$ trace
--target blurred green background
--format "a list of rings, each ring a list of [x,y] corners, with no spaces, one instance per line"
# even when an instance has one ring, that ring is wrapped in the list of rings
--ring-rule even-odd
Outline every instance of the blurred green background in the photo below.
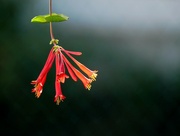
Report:
[[[180,136],[180,131],[179,127],[180,119],[180,38],[180,18],[178,5],[180,5],[179,1],[164,1],[162,0],[149,2],[140,0],[134,1],[130,0],[126,1],[122,0],[118,1],[99,0],[85,1],[79,0],[71,2],[70,0],[60,1],[54,0],[54,12],[61,13],[70,16],[69,21],[61,23],[54,24],[54,29],[55,37],[60,39],[60,44],[68,50],[80,51],[84,54],[77,59],[93,70],[99,70],[97,81],[93,82],[91,91],[85,90],[81,82],[74,83],[70,78],[62,87],[64,95],[68,98],[58,106],[53,101],[55,93],[54,86],[55,70],[54,65],[49,74],[41,97],[37,100],[31,90],[34,87],[29,83],[33,80],[36,79],[44,64],[51,46],[49,44],[50,39],[48,23],[43,25],[30,23],[31,18],[40,14],[46,14],[48,11],[48,0],[33,0],[29,1],[21,0],[16,1],[12,0],[1,0],[0,9],[0,78],[0,102],[1,110],[0,115],[1,131],[1,135],[24,135],[43,136],[47,135],[68,136],[74,135],[85,136],[149,136]]]

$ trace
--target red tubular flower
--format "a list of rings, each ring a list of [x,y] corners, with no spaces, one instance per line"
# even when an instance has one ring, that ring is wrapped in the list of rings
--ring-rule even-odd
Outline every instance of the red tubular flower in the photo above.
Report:
[[[37,79],[37,81],[38,83],[41,79],[42,81],[42,79],[46,74],[47,76],[47,74],[52,66],[55,56],[53,47],[52,49],[51,49],[46,62],[42,70]]]
[[[60,50],[57,50],[56,53],[56,72],[55,87],[56,93],[55,97],[54,102],[56,102],[57,105],[60,105],[58,104],[66,98],[62,93],[61,86],[61,84],[60,83],[62,79],[59,79],[59,74],[61,73],[62,67],[61,69],[62,63],[60,61]],[[65,80],[64,78],[63,80]],[[62,62],[62,59],[61,60]]]
[[[78,55],[78,52],[66,51],[68,50],[63,49],[63,50],[76,64],[83,72],[87,74],[87,76],[93,80],[94,82],[96,80],[97,74],[98,71],[96,70],[93,71],[89,69],[85,66],[70,55],[71,54]]]
[[[56,102],[59,106],[59,103],[65,99],[66,97],[63,95],[61,87],[61,83],[64,83],[66,78],[70,78],[69,77],[65,72],[65,65],[71,78],[75,81],[77,81],[77,79],[80,79],[86,89],[90,90],[92,81],[95,81],[97,76],[97,71],[93,71],[89,69],[81,63],[75,59],[72,55],[79,55],[83,54],[81,52],[69,51],[64,49],[60,46],[56,45],[54,45],[50,52],[47,60],[42,70],[37,79],[37,80],[31,82],[34,86],[34,87],[31,92],[35,92],[36,97],[39,98],[42,92],[44,84],[46,80],[47,75],[55,59],[56,70],[55,85],[55,90],[56,94],[55,95],[54,102]],[[88,78],[85,76],[77,69],[72,65],[62,52],[63,51],[79,68],[90,78]]]
[[[57,80],[63,83],[65,82],[65,78],[69,78],[69,76],[65,74],[65,69],[63,60],[61,50],[59,49],[57,49],[56,54],[56,67],[57,73],[56,71]]]
[[[55,86],[56,94],[54,99],[54,103],[55,101],[58,106],[59,104],[62,100],[62,103],[65,98],[66,98],[62,93],[60,82],[57,80],[55,82]]]
[[[70,63],[64,55],[62,55],[64,60],[65,64],[69,66],[75,74],[82,82],[84,85],[86,89],[90,90],[91,88],[91,84],[92,80],[87,78],[78,70]]]
[[[32,92],[35,92],[36,97],[39,98],[43,90],[43,87],[46,80],[47,75],[49,71],[52,66],[55,56],[54,51],[53,53],[53,48],[52,48],[48,56],[48,58],[42,70],[37,79],[32,81],[32,82],[30,83],[34,85],[34,89],[33,87]]]

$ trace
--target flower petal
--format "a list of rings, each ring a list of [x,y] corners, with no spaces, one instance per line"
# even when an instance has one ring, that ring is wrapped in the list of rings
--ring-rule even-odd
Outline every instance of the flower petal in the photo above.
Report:
[[[62,83],[64,83],[66,78],[69,78],[69,76],[64,73],[60,73],[62,74],[57,75],[58,81]]]

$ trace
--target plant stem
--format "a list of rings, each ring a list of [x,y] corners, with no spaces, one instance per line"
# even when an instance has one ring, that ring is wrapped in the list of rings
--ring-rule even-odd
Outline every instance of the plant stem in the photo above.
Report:
[[[52,22],[50,22],[50,32],[51,40],[54,39],[52,27]],[[52,15],[52,0],[49,0],[49,14]]]

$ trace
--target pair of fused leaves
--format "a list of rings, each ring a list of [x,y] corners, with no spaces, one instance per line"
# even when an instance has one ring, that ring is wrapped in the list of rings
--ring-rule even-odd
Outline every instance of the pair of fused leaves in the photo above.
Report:
[[[49,15],[51,14],[44,15],[40,15],[36,16],[33,18],[31,20],[32,23],[44,23],[57,22],[61,22],[66,21],[70,18],[62,14],[51,13],[53,14]]]

